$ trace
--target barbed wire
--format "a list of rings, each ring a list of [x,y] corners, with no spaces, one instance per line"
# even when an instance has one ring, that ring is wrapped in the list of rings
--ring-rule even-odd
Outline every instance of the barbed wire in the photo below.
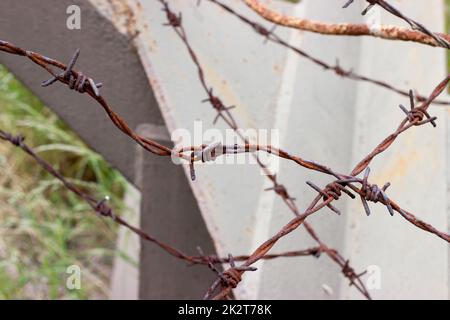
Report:
[[[183,25],[181,18],[181,13],[177,14],[170,9],[167,1],[160,1],[167,16],[167,21],[164,25],[171,26],[185,45],[188,52],[197,70],[200,83],[208,97],[203,101],[208,101],[217,112],[213,122],[215,124],[218,118],[223,119],[228,126],[235,131],[237,135],[246,145],[249,144],[247,137],[243,136],[240,131],[237,122],[234,118],[230,107],[226,108],[220,97],[212,94],[214,90],[208,84],[205,78],[204,71],[197,56],[190,43]],[[372,299],[362,280],[357,275],[357,282],[355,278],[356,273],[345,272],[343,271],[354,270],[349,266],[349,262],[335,249],[328,247],[319,237],[313,227],[305,220],[304,225],[308,233],[321,247],[330,259],[336,263],[341,267],[343,275],[349,279],[350,281],[365,298]],[[267,188],[266,191],[274,191],[282,200],[287,206],[292,213],[296,216],[300,214],[294,198],[291,197],[286,187],[278,181],[277,176],[273,173],[262,162],[257,155],[254,155],[258,164],[262,169],[265,175],[273,183],[273,187]],[[224,152],[220,143],[214,143],[209,147],[204,149],[201,156],[202,160],[213,161],[216,157]],[[236,153],[243,152],[236,144],[234,149]],[[191,165],[191,176],[195,177],[193,165]],[[226,114],[221,112],[226,109]]]
[[[292,220],[287,224],[276,234],[257,248],[247,261],[243,263],[243,267],[249,267],[253,264],[261,259],[279,240],[299,227],[305,220],[308,217],[326,206],[330,206],[333,201],[339,199],[342,193],[331,193],[330,191],[340,185],[341,187],[346,187],[359,194],[364,205],[367,214],[369,215],[370,211],[367,205],[367,201],[379,202],[386,206],[391,214],[395,210],[405,219],[415,226],[423,230],[434,234],[446,241],[450,243],[450,235],[444,232],[439,231],[431,225],[419,219],[414,215],[403,209],[384,194],[379,189],[376,185],[371,185],[367,182],[368,176],[368,166],[374,157],[388,149],[401,133],[414,126],[420,126],[436,120],[427,114],[427,109],[433,100],[443,92],[450,81],[450,74],[433,91],[428,100],[421,105],[417,107],[413,105],[413,98],[411,110],[405,120],[403,120],[396,131],[385,139],[352,170],[351,174],[356,175],[366,169],[366,173],[363,179],[353,177],[349,179],[336,180],[323,189],[319,190],[319,194],[312,202],[306,211]],[[213,284],[209,290],[213,291],[220,287],[221,289],[219,293],[212,298],[217,299],[222,299],[228,297],[233,287],[229,283],[221,281]],[[240,275],[233,280],[240,280],[242,275],[245,271],[238,270],[232,273]],[[352,183],[360,183],[363,187],[360,189],[356,188]],[[373,191],[377,196],[371,196]],[[346,194],[353,198],[347,191]],[[424,116],[429,119],[423,120]]]
[[[414,30],[398,26],[380,25],[357,24],[349,23],[326,23],[319,21],[315,21],[303,18],[285,15],[270,8],[258,0],[243,0],[247,6],[260,16],[265,19],[275,24],[310,32],[327,35],[346,36],[370,36],[390,40],[410,41],[436,47],[449,48],[450,35],[446,34],[432,32],[427,29],[421,24],[416,22],[402,14],[399,10],[390,5],[386,1],[366,0],[370,5],[368,9],[370,9],[372,3],[378,4],[391,13],[406,21]],[[344,9],[355,1],[351,0],[344,3]],[[368,12],[366,9],[363,13]]]
[[[347,70],[341,67],[338,58],[335,65],[326,62],[289,43],[276,34],[275,34],[273,29],[271,30],[241,14],[229,6],[218,0],[207,0],[217,5],[223,9],[228,13],[234,16],[244,23],[251,27],[256,33],[264,37],[265,41],[275,43],[292,51],[320,67],[324,70],[334,72],[337,76],[351,80],[365,82],[385,89],[403,96],[408,97],[409,91],[398,88],[393,85],[381,80],[374,79],[360,74],[351,70]],[[415,98],[420,102],[426,101],[426,97],[417,92],[416,91]],[[446,106],[450,105],[450,101],[436,100],[432,103]]]
[[[192,172],[191,176],[195,179],[195,174],[192,163],[195,161],[201,161],[211,157],[205,154],[205,150],[217,150],[208,148],[208,145],[185,147],[178,150],[172,150],[152,140],[139,135],[132,130],[123,118],[118,115],[101,95],[92,88],[94,81],[74,69],[75,64],[79,56],[79,51],[77,50],[67,66],[64,64],[54,59],[46,57],[38,53],[23,49],[7,41],[0,40],[0,51],[26,57],[49,72],[54,77],[50,80],[43,82],[43,86],[47,87],[51,84],[55,83],[55,79],[69,86],[70,89],[76,89],[80,93],[87,93],[101,105],[107,113],[111,120],[121,131],[129,136],[147,151],[160,156],[169,156],[173,155],[188,159],[191,163]],[[326,172],[327,168],[302,159],[298,157],[292,157],[288,153],[269,146],[265,146],[253,145],[246,143],[245,146],[222,146],[222,155],[230,153],[235,154],[238,148],[242,152],[264,151],[275,155],[280,151],[283,157],[287,157],[300,164]],[[291,210],[298,214],[298,210],[290,197],[285,197],[287,192],[283,185],[278,184],[276,176],[269,172],[258,158],[258,164],[264,169],[275,186],[274,190],[278,195],[282,195],[285,202]],[[224,115],[221,100],[213,94],[212,89],[207,89],[209,97],[207,100],[215,107],[219,115],[223,119],[227,119]],[[344,259],[336,250],[331,248],[320,242],[321,246],[329,257],[336,262],[342,267]],[[358,288],[367,298],[371,297],[360,280]],[[83,77],[92,81],[84,81],[84,85],[82,88],[78,85],[74,87],[73,83],[82,83],[78,79]],[[205,88],[208,88],[201,69],[199,75]],[[51,65],[65,71],[58,74],[51,69]],[[237,129],[233,120],[226,122],[231,126]],[[305,225],[309,233],[313,232],[312,226]],[[192,48],[189,53],[198,61]],[[175,15],[171,15],[170,18],[176,25]],[[177,257],[187,257],[189,256],[176,253]],[[225,114],[231,115],[228,108]],[[190,152],[190,155],[184,155],[185,152]],[[141,231],[135,230],[140,235]],[[101,87],[97,83],[96,88]],[[145,240],[148,237],[143,234]]]
[[[15,135],[0,129],[0,139],[8,142],[12,145],[22,150],[27,154],[40,166],[47,172],[60,181],[65,188],[78,196],[92,208],[100,217],[109,218],[116,223],[128,229],[141,238],[146,241],[153,243],[169,254],[177,258],[185,261],[191,264],[202,264],[207,265],[208,263],[221,264],[230,262],[230,257],[219,257],[215,255],[200,255],[195,256],[186,254],[175,248],[161,241],[150,235],[143,230],[129,223],[121,217],[114,213],[114,210],[107,204],[108,198],[98,200],[88,193],[84,191],[66,178],[48,162],[38,155],[36,151],[25,143],[25,136],[21,134]],[[297,251],[290,251],[277,254],[268,255],[263,259],[270,260],[285,257],[290,257],[313,256],[318,257],[325,249],[319,246]],[[245,261],[249,256],[241,255],[234,258],[235,261]]]
[[[230,146],[224,145],[211,150],[210,145],[189,146],[172,149],[153,140],[140,135],[135,132],[119,114],[115,112],[98,90],[93,89],[92,84],[98,89],[101,85],[100,83],[96,84],[91,78],[84,76],[81,72],[74,70],[74,66],[79,56],[78,49],[75,53],[67,66],[61,62],[43,55],[39,53],[23,49],[9,42],[0,39],[0,51],[6,52],[12,54],[26,57],[49,72],[53,78],[42,83],[42,86],[46,87],[58,81],[83,94],[87,94],[97,101],[107,114],[116,127],[142,147],[149,152],[159,156],[172,157],[187,161],[189,163],[200,162],[207,157],[205,150],[215,151],[221,155],[245,153],[264,152],[288,160],[295,162],[299,165],[325,173],[330,173],[330,169],[325,166],[304,159],[298,156],[292,155],[288,152],[270,145],[265,145],[246,143],[242,146],[234,145]],[[224,120],[229,125],[235,127],[234,121],[230,116],[230,108],[223,105],[220,99],[215,95],[211,89],[208,89],[208,98],[204,101],[209,101],[219,113],[218,117]],[[52,70],[51,65],[65,71],[58,74]],[[202,73],[199,73],[203,85],[207,86]],[[193,59],[197,58],[191,48],[190,54]],[[177,18],[177,16],[173,16],[169,19]],[[83,86],[78,85],[83,82]],[[79,80],[84,78],[85,81]]]
[[[450,78],[446,78],[435,90],[430,98],[426,99],[424,103],[419,107],[414,106],[415,100],[412,91],[409,92],[411,107],[411,111],[407,112],[406,120],[401,124],[395,133],[391,135],[389,140],[380,145],[370,154],[365,159],[365,166],[360,164],[352,171],[352,175],[348,176],[336,173],[324,166],[316,164],[308,168],[332,175],[340,179],[328,185],[322,190],[310,182],[309,183],[323,198],[324,202],[328,202],[328,200],[338,200],[343,192],[352,198],[356,197],[345,187],[351,188],[355,192],[359,193],[367,214],[370,215],[370,211],[367,202],[382,202],[388,209],[390,214],[393,215],[394,207],[401,211],[401,215],[416,226],[433,233],[447,241],[450,241],[450,237],[446,234],[423,222],[419,222],[415,216],[408,214],[397,205],[393,206],[385,191],[390,184],[386,184],[381,190],[377,185],[372,185],[368,183],[369,170],[368,165],[375,156],[387,149],[386,144],[392,144],[396,137],[411,127],[423,125],[429,122],[435,125],[436,118],[429,116],[427,109],[431,103],[445,88]],[[166,25],[172,26],[175,31],[185,45],[198,71],[200,81],[206,93],[213,92],[212,88],[208,87],[201,64],[190,44],[181,20],[181,14],[177,14],[171,10],[167,1],[163,0],[157,0],[162,4],[167,16],[167,21]],[[239,283],[240,279],[238,275],[243,273],[247,270],[237,270],[232,266],[227,277],[220,276],[221,281],[216,281],[205,296],[210,297],[212,293],[221,285],[234,288],[234,284]],[[344,260],[342,257],[333,261],[342,263],[342,273],[351,279],[351,284],[355,284],[355,280],[365,273],[358,275],[349,266],[349,262]],[[220,109],[215,108],[218,112],[217,117],[222,117],[230,127],[234,128],[236,123],[228,109],[226,116],[222,114]],[[286,199],[291,199],[285,187],[279,185],[275,180],[273,190],[278,190],[279,195]],[[359,174],[362,167],[367,170],[363,179],[354,177]],[[367,291],[363,285],[360,290],[367,298],[371,298]],[[340,213],[331,203],[324,204],[335,212]],[[223,106],[224,104],[219,97],[214,96],[215,102]],[[355,187],[350,183],[360,183],[362,186],[360,190]],[[235,276],[230,283],[223,279],[229,279],[231,275]],[[217,0],[211,0],[212,2],[219,3]]]
[[[408,112],[403,106],[402,110],[407,113],[406,117],[402,121],[395,132],[391,134],[385,139],[354,168],[350,175],[341,174],[324,165],[303,159],[271,146],[259,146],[258,151],[263,149],[268,153],[275,153],[281,158],[290,160],[300,165],[305,168],[327,174],[336,177],[339,184],[360,183],[365,190],[354,188],[351,189],[364,197],[368,188],[375,189],[375,185],[370,185],[366,179],[357,178],[356,176],[365,170],[376,156],[384,151],[404,132],[414,126],[421,126],[430,123],[436,126],[435,121],[438,118],[430,116],[427,110],[435,99],[444,91],[450,80],[449,74],[433,91],[429,97],[425,99],[420,106],[416,106],[413,92],[411,89],[408,93],[411,108]],[[168,22],[182,39],[186,46],[195,64],[197,69],[202,76],[202,84],[207,92],[213,91],[206,83],[203,70],[194,51],[187,40],[186,33],[182,25],[181,19],[173,20],[174,17],[182,17],[170,10],[168,3],[164,0],[157,0],[162,3],[167,14]],[[449,237],[446,233],[440,232],[435,229],[430,227],[428,231],[435,234],[450,243]],[[390,200],[388,201],[382,199],[382,204],[389,205],[396,211],[405,211],[396,204]],[[228,123],[233,123],[222,114],[218,115]],[[246,143],[241,149],[250,149],[250,145]],[[214,95],[214,99],[218,101],[222,105],[224,105],[218,97]],[[329,192],[329,190],[323,189],[322,192]],[[384,196],[380,191],[377,195]],[[230,117],[230,111],[226,114]],[[180,150],[187,150],[185,147]],[[210,1],[217,2],[217,0],[211,0]]]
[[[323,243],[309,224],[305,223],[306,218],[327,206],[336,213],[340,213],[332,204],[333,200],[338,200],[344,193],[354,199],[359,194],[367,214],[371,214],[367,202],[378,202],[384,205],[392,215],[397,212],[413,225],[450,242],[450,236],[419,219],[396,204],[386,194],[387,184],[382,188],[368,182],[369,171],[368,166],[375,157],[389,148],[399,135],[414,126],[421,126],[429,123],[435,126],[436,117],[429,116],[428,108],[444,90],[450,80],[450,75],[440,83],[428,98],[423,98],[420,105],[416,106],[416,99],[412,92],[407,93],[410,99],[410,111],[401,105],[401,110],[407,114],[395,132],[384,140],[354,168],[349,175],[340,174],[323,165],[294,156],[285,151],[269,145],[250,144],[243,136],[244,145],[224,146],[219,144],[184,147],[177,149],[172,149],[135,133],[121,117],[115,112],[99,92],[101,84],[73,69],[79,56],[78,49],[67,66],[59,61],[44,56],[38,53],[23,49],[0,39],[0,51],[26,57],[49,72],[53,78],[42,83],[44,87],[56,82],[60,82],[81,93],[87,93],[102,106],[113,123],[124,133],[149,152],[161,156],[176,156],[191,163],[192,178],[195,178],[194,162],[203,161],[214,161],[218,155],[244,153],[265,152],[294,162],[305,168],[327,174],[337,179],[321,189],[310,182],[308,184],[319,193],[304,212],[300,213],[288,191],[262,163],[258,161],[274,184],[272,190],[281,197],[296,216],[276,234],[257,248],[251,255],[243,257],[214,258],[213,256],[189,256],[153,238],[140,229],[134,227],[115,215],[105,200],[98,201],[69,183],[61,175],[24,143],[22,136],[14,136],[0,130],[0,138],[22,149],[35,159],[44,169],[61,181],[66,188],[81,197],[98,213],[130,229],[144,239],[154,243],[173,256],[195,264],[230,263],[230,268],[220,273],[218,278],[208,291],[206,298],[225,298],[230,296],[231,290],[239,284],[242,275],[248,271],[254,271],[253,264],[259,260],[290,256],[317,255],[318,252],[325,252],[330,258],[341,266],[342,272],[366,297],[370,298],[360,278],[364,273],[357,274],[345,259],[335,250],[330,248]],[[215,121],[222,119],[232,128],[238,131],[238,127],[230,111],[232,107],[227,107],[208,85],[201,64],[189,43],[182,23],[181,14],[175,14],[164,0],[158,0],[164,7],[168,20],[167,24],[173,28],[184,43],[197,68],[199,79],[208,96],[207,100],[218,113]],[[297,229],[301,225],[305,225],[308,232],[319,245],[319,249],[315,248],[281,254],[268,254],[269,250],[283,237]],[[250,22],[254,29],[269,39],[273,38],[273,32],[266,29],[260,29],[258,24]],[[51,67],[55,67],[63,71],[57,74]],[[356,177],[365,170],[367,170],[363,178]],[[236,261],[243,261],[242,265],[236,266]],[[220,288],[219,294],[213,294]],[[217,0],[210,0],[218,5]],[[360,189],[354,184],[361,184]]]

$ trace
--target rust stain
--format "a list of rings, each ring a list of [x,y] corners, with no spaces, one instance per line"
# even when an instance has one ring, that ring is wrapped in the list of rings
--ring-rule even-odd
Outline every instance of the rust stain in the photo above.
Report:
[[[418,152],[417,147],[415,144],[416,140],[416,134],[414,131],[410,131],[408,135],[405,136],[405,143],[404,148],[397,152],[394,158],[393,162],[386,166],[382,170],[379,174],[374,174],[373,176],[376,181],[388,181],[388,180],[392,182],[401,183],[405,176],[406,176],[412,171],[414,171],[415,167],[420,163],[423,158],[422,154]]]
[[[283,71],[283,67],[279,66],[281,65],[276,64],[274,66],[273,64],[273,69],[275,73],[281,75]]]
[[[130,1],[116,0],[105,0],[108,5],[108,12],[111,20],[119,31],[127,35],[132,39],[136,37],[139,33],[137,26],[137,19],[136,17],[142,10],[141,4],[137,1],[133,1],[134,6],[132,7]],[[97,3],[97,0],[92,2]]]

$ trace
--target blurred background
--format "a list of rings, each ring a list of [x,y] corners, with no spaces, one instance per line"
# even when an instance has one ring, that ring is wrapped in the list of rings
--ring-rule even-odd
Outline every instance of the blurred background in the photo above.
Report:
[[[0,186],[0,298],[5,299],[55,299],[68,298],[72,299],[107,298],[109,293],[111,271],[113,258],[116,253],[115,246],[117,227],[108,220],[98,218],[85,203],[61,186],[60,182],[48,174],[24,153],[1,141],[0,146]],[[111,196],[112,205],[120,211],[125,210],[122,200],[127,184],[122,175],[111,167],[100,155],[93,151],[48,108],[22,84],[4,67],[0,65],[0,103],[1,107],[0,124],[4,130],[12,132],[23,132],[31,146],[38,146],[37,151],[75,184],[101,198]],[[64,274],[68,265],[79,265],[84,269],[89,285],[80,290],[67,291]]]
[[[138,269],[138,262],[117,247],[118,228],[107,219],[99,219],[85,203],[62,187],[60,183],[42,170],[27,155],[4,142],[0,143],[0,299],[109,299],[114,259],[118,257],[133,267]],[[86,145],[74,131],[36,96],[4,66],[0,64],[0,127],[6,131],[23,133],[27,137],[26,141],[30,146],[35,146],[40,155],[49,161],[76,185],[100,198],[110,195],[112,207],[125,215],[128,209],[123,200],[129,187],[127,179],[110,165],[102,156]],[[65,272],[68,265],[80,265],[83,270],[83,275],[87,280],[81,290],[67,290]],[[450,32],[450,0],[446,0],[447,32]],[[299,2],[292,0],[285,0],[289,2]],[[3,38],[9,35],[2,33]]]

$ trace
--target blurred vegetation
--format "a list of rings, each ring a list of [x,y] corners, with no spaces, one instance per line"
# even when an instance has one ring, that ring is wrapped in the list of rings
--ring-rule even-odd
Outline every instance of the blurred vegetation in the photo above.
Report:
[[[72,299],[103,298],[107,297],[117,228],[109,221],[99,219],[85,203],[62,187],[61,183],[45,172],[23,152],[5,142],[0,142],[0,299]],[[119,212],[124,212],[124,207],[121,201],[126,185],[125,179],[108,165],[99,155],[91,150],[53,113],[4,68],[0,64],[0,128],[15,134],[22,133],[26,136],[26,143],[35,147],[39,154],[51,163],[73,182],[85,190],[101,198],[107,195],[111,196],[112,206]],[[82,290],[66,290],[66,268],[71,265],[79,265],[82,272]]]

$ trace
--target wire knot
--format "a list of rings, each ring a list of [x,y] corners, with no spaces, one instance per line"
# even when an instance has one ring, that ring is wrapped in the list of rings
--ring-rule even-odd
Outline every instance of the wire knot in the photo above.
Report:
[[[407,110],[404,106],[400,104],[399,106],[401,110],[405,113],[410,123],[414,123],[415,126],[419,126],[425,124],[429,122],[430,123],[435,127],[436,127],[436,123],[437,117],[431,117],[425,108],[426,107],[416,107],[415,105],[415,101],[414,94],[412,90],[409,91],[410,103],[410,110]],[[423,119],[426,118],[425,120]]]
[[[349,261],[350,260],[346,260],[345,264],[343,265],[342,270],[343,275],[349,279],[350,281],[350,286],[355,284],[355,280],[358,279],[365,274],[366,274],[367,271],[365,271],[359,274],[356,273],[354,269],[350,266]]]
[[[196,176],[194,162],[200,159],[201,159],[202,162],[214,161],[217,157],[226,153],[226,147],[223,146],[221,142],[215,142],[205,147],[200,151],[193,151],[191,154],[190,161],[189,165],[190,169],[191,180],[194,181],[196,180]]]
[[[116,218],[116,217],[113,212],[113,211],[106,203],[109,199],[109,197],[106,197],[102,200],[98,201],[96,205],[95,204],[95,209],[97,213],[105,217],[111,217],[114,221]]]
[[[93,79],[88,77],[84,75],[80,72],[76,73],[73,72],[73,69],[79,57],[80,53],[80,49],[77,49],[69,63],[67,67],[63,72],[56,76],[42,83],[42,87],[47,87],[51,85],[60,79],[67,82],[69,88],[76,91],[80,93],[85,93],[89,86],[97,98],[100,94],[99,89],[102,87],[102,83],[95,83]]]
[[[236,288],[241,281],[242,279],[242,272],[237,270],[234,268],[230,268],[222,273],[222,277],[221,278],[225,285],[234,288]]]
[[[7,133],[6,136],[7,140],[9,140],[11,144],[12,144],[18,147],[22,147],[25,139],[25,137],[21,134],[15,136],[11,134]]]
[[[418,107],[408,111],[407,110],[402,108],[403,106],[401,105],[402,110],[405,112],[408,118],[409,122],[414,123],[415,121],[415,126],[419,126],[429,122],[434,126],[432,127],[436,127],[435,119],[436,121],[438,117],[431,117],[427,111],[424,108]],[[424,120],[425,116],[427,119]]]
[[[354,270],[349,264],[349,260],[346,260],[346,261],[343,267],[342,268],[342,272],[345,276],[349,278],[353,278],[356,274]]]
[[[255,31],[255,32],[259,34],[265,38],[264,43],[266,43],[270,38],[275,30],[277,26],[277,24],[274,25],[270,30],[260,24],[255,22],[256,23],[252,23],[251,25]]]
[[[241,282],[242,278],[242,274],[246,271],[255,271],[258,269],[257,268],[249,266],[244,266],[236,267],[234,259],[233,257],[230,253],[228,256],[229,263],[231,267],[227,270],[223,272],[220,274],[220,278],[222,282],[224,285],[232,288],[236,288],[239,283]]]
[[[195,152],[195,157],[199,159],[201,159],[202,162],[206,162],[213,161],[219,156],[224,154],[224,148],[221,142],[214,142],[204,148],[200,151]]]
[[[218,113],[213,121],[213,124],[216,124],[219,117],[223,116],[222,112],[230,110],[236,107],[232,106],[226,107],[220,98],[215,95],[214,96],[213,90],[211,87],[208,91],[208,98],[203,100],[202,102],[205,103],[205,102],[209,102],[212,106]]]
[[[337,200],[341,197],[343,192],[352,198],[356,198],[350,191],[346,189],[346,184],[349,182],[342,180],[337,180],[327,185],[323,190],[311,182],[309,181],[306,182],[308,186],[309,186],[322,195],[323,201],[327,201],[332,198],[335,200]],[[330,203],[326,205],[334,212],[339,215],[342,213],[335,207]]]
[[[237,144],[230,146],[223,145],[221,142],[215,142],[206,146],[202,146],[202,150],[192,151],[190,158],[190,166],[191,178],[193,182],[196,177],[195,172],[194,163],[200,160],[203,162],[207,162],[216,160],[220,156],[226,154],[239,154],[248,151],[248,148],[245,146],[241,146]]]
[[[368,177],[370,173],[370,168],[368,167],[365,172],[364,177],[362,181],[362,186],[361,188],[362,194],[360,195],[367,215],[368,217],[370,214],[370,210],[367,202],[373,202],[375,203],[380,202],[386,205],[391,216],[393,216],[394,212],[392,207],[390,201],[385,192],[390,185],[389,181],[380,189],[377,184],[372,184],[372,185],[368,183]]]
[[[168,22],[163,25],[170,26],[171,26],[175,28],[181,27],[182,23],[182,17],[181,13],[177,16],[174,12],[170,10],[168,3],[165,1],[163,1],[163,5],[164,5],[163,11],[166,12],[167,21]]]

